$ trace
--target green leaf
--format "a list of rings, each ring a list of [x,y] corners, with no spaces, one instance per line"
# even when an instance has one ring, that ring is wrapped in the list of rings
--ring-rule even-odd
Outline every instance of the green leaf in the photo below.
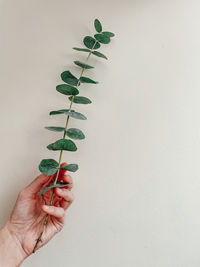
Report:
[[[85,69],[89,69],[94,68],[94,67],[80,61],[74,61],[75,64],[80,67]]]
[[[80,82],[84,83],[88,83],[97,84],[98,82],[91,79],[87,77],[82,76],[80,79]]]
[[[97,40],[101,43],[106,44],[108,44],[110,41],[110,37],[107,36],[103,34],[95,34],[94,36],[96,39]]]
[[[66,165],[60,168],[60,169],[64,169],[72,172],[76,172],[78,169],[78,165],[76,164],[70,164]]]
[[[84,44],[87,48],[92,49],[97,49],[101,47],[99,46],[101,46],[99,42],[95,42],[97,41],[92,37],[90,36],[86,36],[83,41]]]
[[[48,145],[47,148],[50,150],[56,151],[59,150],[74,151],[78,150],[77,149],[77,148],[74,142],[70,140],[66,139],[61,139],[57,140],[57,141],[53,143]]]
[[[78,79],[73,75],[72,74],[70,71],[63,71],[65,72],[61,73],[61,79],[65,82],[71,85],[77,85],[78,83]]]
[[[102,30],[102,26],[99,20],[97,19],[95,19],[94,24],[96,31],[100,33]]]
[[[86,120],[87,118],[82,114],[78,112],[76,112],[73,110],[65,109],[61,109],[63,110],[51,111],[50,114],[51,115],[64,114],[74,118],[82,120]]]
[[[56,85],[56,90],[62,94],[67,95],[75,95],[79,94],[79,91],[77,90],[78,89],[70,85],[66,84],[62,84],[57,86]]]
[[[101,33],[103,33],[103,34],[110,38],[115,36],[115,34],[111,32],[105,31]]]
[[[92,54],[105,59],[108,59],[105,55],[97,51],[93,51]]]
[[[91,50],[90,49],[80,48],[73,47],[74,50],[85,52],[90,52]]]
[[[51,189],[56,188],[66,187],[66,186],[70,184],[67,183],[58,183],[54,185],[55,184],[53,184],[48,187],[43,188],[39,193],[38,191],[38,194],[39,196],[45,193]]]
[[[47,127],[44,128],[51,131],[60,132],[61,132],[65,130],[65,128],[64,127],[60,127],[49,126]]]
[[[93,102],[89,99],[89,98],[81,96],[74,96],[73,98],[73,102],[79,104],[89,104]],[[70,102],[72,99],[72,97],[69,97]]]
[[[58,168],[59,164],[58,162],[53,159],[44,159],[40,162],[39,167],[40,172],[46,175],[51,175],[55,174]]]
[[[73,139],[77,140],[81,140],[85,138],[85,136],[82,131],[76,128],[69,128],[66,132],[67,136]]]

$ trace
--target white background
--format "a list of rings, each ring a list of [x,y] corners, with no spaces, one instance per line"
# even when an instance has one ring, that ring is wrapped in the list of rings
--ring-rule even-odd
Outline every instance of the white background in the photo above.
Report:
[[[1,172],[0,201],[0,222],[1,226],[5,223],[15,202],[19,190],[32,181],[39,174],[38,165],[41,159],[52,157],[58,160],[58,153],[46,150],[46,145],[59,138],[60,134],[47,131],[44,126],[56,125],[63,126],[65,119],[63,115],[49,117],[49,110],[66,108],[66,97],[56,92],[55,86],[61,83],[60,72],[69,69],[78,75],[78,68],[72,65],[73,60],[84,60],[86,55],[71,49],[75,46],[82,47],[83,36],[94,34],[93,21],[96,17],[101,20],[105,30],[113,31],[116,36],[109,45],[104,45],[100,51],[108,55],[108,61],[93,56],[90,61],[96,68],[87,72],[88,76],[99,81],[98,85],[82,86],[81,94],[89,97],[93,101],[93,105],[77,106],[77,111],[82,112],[88,117],[87,121],[70,120],[70,127],[78,127],[86,133],[86,140],[77,142],[78,149],[76,153],[65,152],[63,159],[68,162],[77,162],[81,168],[73,176],[75,184],[74,193],[76,198],[66,215],[66,226],[50,243],[24,262],[23,267],[45,267],[49,266],[66,267],[200,267],[200,106],[200,0],[135,0],[112,1],[100,0],[71,1],[63,0],[0,0],[0,151],[1,155],[0,168]]]

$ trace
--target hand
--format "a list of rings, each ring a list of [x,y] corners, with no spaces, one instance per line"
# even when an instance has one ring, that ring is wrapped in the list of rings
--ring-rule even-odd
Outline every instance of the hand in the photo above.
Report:
[[[74,198],[71,192],[72,184],[72,179],[70,175],[66,175],[64,170],[60,171],[58,180],[68,183],[69,185],[63,188],[58,188],[52,189],[43,194],[44,195],[38,196],[37,194],[41,189],[49,185],[55,178],[56,173],[52,176],[49,176],[42,174],[37,177],[33,182],[20,191],[16,202],[13,210],[6,224],[2,230],[5,236],[6,232],[11,239],[15,243],[19,250],[17,253],[22,257],[21,261],[32,253],[35,243],[41,231],[42,227],[46,214],[49,214],[48,222],[46,226],[40,242],[39,241],[38,249],[44,245],[57,233],[63,228],[65,219],[65,211],[70,205],[73,201]],[[51,207],[49,204],[53,190],[55,193],[53,202]],[[0,244],[1,242],[1,230],[0,232]]]

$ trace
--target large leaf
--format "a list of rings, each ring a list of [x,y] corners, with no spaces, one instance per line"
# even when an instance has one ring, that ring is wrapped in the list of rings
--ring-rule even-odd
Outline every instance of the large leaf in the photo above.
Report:
[[[78,79],[73,75],[72,74],[70,71],[63,71],[65,72],[61,73],[61,78],[64,82],[69,84],[72,85],[77,85],[78,83]]]
[[[95,34],[94,36],[96,40],[98,40],[100,43],[107,44],[110,42],[110,37],[107,36],[103,34]]]
[[[44,128],[51,131],[60,132],[62,132],[66,129],[63,127],[57,127],[53,126],[49,126]]]
[[[82,76],[80,79],[80,82],[83,83],[88,83],[97,84],[98,82],[91,79],[87,77]]]
[[[64,114],[74,118],[82,120],[86,120],[87,118],[82,114],[78,112],[76,112],[73,110],[65,109],[61,109],[63,110],[51,111],[50,114],[51,115]]]
[[[82,48],[73,47],[74,50],[79,51],[86,52],[90,52],[92,50],[88,49]]]
[[[84,133],[80,130],[76,128],[69,128],[66,132],[67,136],[73,139],[77,140],[81,140],[85,138],[85,137]]]
[[[97,19],[95,19],[94,24],[96,31],[100,33],[102,30],[102,26],[99,20]]]
[[[80,61],[74,61],[75,64],[80,67],[85,69],[89,69],[94,68],[94,67]]]
[[[89,104],[93,102],[89,99],[89,98],[81,96],[74,96],[73,98],[73,102],[79,104]],[[72,100],[72,97],[69,97],[69,100]]]
[[[83,41],[84,44],[87,48],[92,49],[97,49],[101,47],[99,46],[101,46],[99,42],[97,42],[94,38],[90,36],[86,36]]]
[[[57,86],[56,85],[56,90],[61,93],[65,95],[75,95],[79,94],[79,91],[77,90],[78,89],[70,85],[66,84],[62,84]]]
[[[67,170],[71,172],[76,172],[78,169],[78,165],[76,164],[70,164],[66,165],[59,168],[61,169]]]
[[[58,168],[59,164],[58,162],[53,159],[44,159],[40,162],[39,167],[40,172],[46,175],[51,175],[55,174]]]
[[[74,151],[78,150],[77,149],[77,148],[74,142],[70,140],[66,139],[61,139],[57,140],[57,141],[53,143],[48,145],[47,148],[50,150],[56,151],[59,150]]]
[[[56,188],[60,188],[65,187],[69,185],[68,183],[58,183],[54,185],[55,184],[53,184],[48,187],[43,188],[39,193],[38,191],[38,194],[39,196],[45,193],[51,189]]]
[[[110,38],[115,36],[115,34],[111,32],[107,31],[102,32],[103,34]]]
[[[102,58],[107,59],[107,57],[103,54],[97,51],[93,51],[92,54]]]

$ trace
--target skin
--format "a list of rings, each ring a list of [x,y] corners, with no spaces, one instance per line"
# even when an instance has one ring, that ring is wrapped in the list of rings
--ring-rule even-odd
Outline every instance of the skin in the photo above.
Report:
[[[65,170],[59,173],[59,180],[67,183],[70,185],[62,188],[51,189],[41,196],[36,195],[43,188],[47,186],[55,179],[55,175],[49,176],[42,174],[40,175],[23,189],[19,193],[12,212],[7,222],[0,230],[0,262],[2,267],[13,267],[20,266],[24,259],[31,255],[36,241],[40,233],[45,216],[49,213],[49,219],[42,237],[42,242],[39,242],[39,248],[49,242],[54,235],[62,230],[65,222],[65,212],[70,206],[74,199],[73,195],[71,191],[73,184],[71,176],[65,174]],[[52,190],[55,190],[54,200],[52,206],[48,206],[52,194]],[[65,163],[61,165],[67,164]]]

